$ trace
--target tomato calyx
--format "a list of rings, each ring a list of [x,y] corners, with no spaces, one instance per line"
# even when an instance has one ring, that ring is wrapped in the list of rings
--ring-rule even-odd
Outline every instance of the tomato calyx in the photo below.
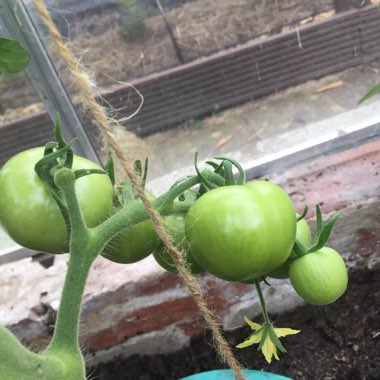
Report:
[[[297,238],[294,247],[295,256],[300,257],[305,256],[306,254],[314,252],[319,250],[324,247],[328,240],[331,234],[333,227],[341,214],[337,213],[333,214],[326,222],[324,222],[321,210],[319,205],[317,203],[316,208],[316,236],[313,243],[311,247],[307,247],[298,240]],[[306,207],[305,206],[304,213],[300,216],[304,215]]]
[[[34,170],[38,177],[44,182],[47,189],[57,204],[64,219],[68,235],[71,231],[71,224],[68,209],[64,198],[61,189],[62,184],[73,182],[79,178],[93,174],[107,174],[107,172],[101,168],[88,168],[72,170],[74,159],[74,152],[71,143],[67,143],[63,138],[60,123],[60,116],[57,112],[56,117],[54,133],[54,140],[47,143],[44,148],[43,156],[34,166]]]
[[[37,162],[34,168],[36,173],[50,188],[50,190],[57,191],[57,187],[54,181],[54,175],[59,169],[64,168],[72,169],[74,157],[74,152],[71,144],[66,142],[63,138],[60,123],[60,116],[57,112],[56,117],[54,135],[55,141],[48,142],[45,146],[44,151],[44,157]],[[107,171],[100,169],[81,169],[73,171],[76,179],[92,174],[107,174]]]
[[[221,162],[210,161],[210,160],[205,163],[212,167],[213,171],[213,175],[210,179],[205,177],[204,173],[211,172],[208,170],[204,171],[203,173],[199,170],[197,160],[198,162],[198,154],[196,151],[194,158],[194,166],[201,185],[199,191],[199,195],[201,195],[208,191],[222,186],[243,185],[245,184],[246,180],[245,172],[240,163],[233,159],[227,157],[221,156],[213,157],[217,160],[221,160]],[[238,170],[239,175],[238,178],[235,178],[234,167]]]

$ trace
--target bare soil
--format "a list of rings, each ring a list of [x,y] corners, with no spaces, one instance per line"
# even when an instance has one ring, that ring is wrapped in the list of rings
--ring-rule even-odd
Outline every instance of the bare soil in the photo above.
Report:
[[[322,307],[305,305],[283,315],[271,316],[276,326],[290,326],[301,330],[300,334],[294,336],[286,337],[283,341],[289,353],[280,356],[280,360],[268,365],[262,356],[255,349],[235,350],[236,357],[246,367],[281,374],[296,380],[380,380],[380,270],[370,271],[366,269],[351,273],[348,290],[338,302]],[[125,360],[119,359],[91,370],[93,379],[116,380],[177,380],[185,376],[213,369],[223,368],[210,344],[210,336],[206,335],[193,340],[190,347],[170,355],[159,355],[151,357],[134,356]],[[251,333],[247,326],[225,334],[232,347],[244,339]]]

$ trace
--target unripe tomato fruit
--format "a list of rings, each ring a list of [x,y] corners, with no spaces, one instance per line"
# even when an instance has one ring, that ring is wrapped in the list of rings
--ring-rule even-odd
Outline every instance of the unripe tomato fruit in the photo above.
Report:
[[[188,265],[189,269],[192,274],[199,274],[205,270],[197,263],[192,254],[190,250],[190,245],[186,238],[185,233],[185,215],[180,214],[165,216],[165,227],[172,238],[174,244],[178,249],[183,251],[186,255],[186,261]],[[157,263],[166,270],[171,272],[177,274],[178,272],[171,256],[167,251],[162,241],[161,240],[157,248],[154,252],[154,257]]]
[[[157,246],[159,240],[151,220],[149,219],[131,226],[123,230],[108,242],[101,255],[109,260],[117,263],[126,264],[137,262],[143,259],[151,254]]]
[[[133,225],[121,231],[113,238],[109,241],[101,253],[101,255],[111,261],[122,264],[128,264],[137,262],[149,256],[156,248],[159,242],[159,238],[155,230],[153,223],[150,219],[144,221]],[[155,199],[154,195],[146,191],[146,195],[151,202]],[[141,200],[136,201],[141,203]]]
[[[56,203],[50,194],[45,184],[37,175],[34,170],[35,164],[43,157],[44,147],[37,147],[20,153],[9,160],[0,170],[0,223],[13,240],[20,245],[33,250],[54,253],[67,252],[69,248],[68,243],[68,238],[64,220]],[[110,214],[112,208],[113,186],[107,174],[92,174],[75,180],[75,188],[80,208],[85,222],[88,227],[93,227],[99,224]],[[82,157],[74,155],[73,169],[101,169],[98,165]]]
[[[191,251],[195,259],[203,268],[216,276],[226,280],[235,281],[245,281],[262,276],[284,263],[291,253],[294,244],[296,232],[296,214],[290,199],[283,189],[273,183],[265,181],[254,181],[246,185],[227,186],[214,189],[201,196],[190,209],[186,218],[186,235],[190,243]]]
[[[300,241],[306,247],[310,246],[311,242],[311,233],[309,225],[304,219],[297,222],[296,239]],[[289,278],[289,267],[292,261],[297,257],[293,251],[289,258],[281,265],[277,268],[267,274],[267,276],[272,278],[279,279],[284,279]]]
[[[297,259],[290,265],[289,276],[293,287],[299,296],[303,298],[307,303],[318,305],[325,305],[336,301],[346,290],[348,282],[348,276],[346,267],[344,261],[338,252],[329,247],[325,247],[317,251],[309,253],[302,257]]]

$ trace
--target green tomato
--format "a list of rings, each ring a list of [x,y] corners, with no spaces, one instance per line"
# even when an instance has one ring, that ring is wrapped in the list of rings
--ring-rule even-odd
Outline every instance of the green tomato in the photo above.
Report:
[[[344,261],[338,252],[328,247],[325,247],[317,251],[309,253],[302,257],[295,260],[290,266],[289,274],[291,283],[297,294],[310,304],[321,305],[325,305],[333,302],[339,298],[346,290],[348,281],[348,276],[346,267]]]
[[[190,248],[189,242],[187,240],[185,234],[185,215],[179,214],[177,215],[172,215],[165,217],[165,226],[168,232],[172,237],[174,245],[180,250],[184,251],[186,254],[186,261],[190,270],[192,274],[197,274],[205,271],[195,260],[189,248]],[[161,240],[158,246],[154,253],[154,257],[158,264],[165,269],[173,273],[177,274],[178,272],[171,256],[167,251],[162,241]]]
[[[267,274],[269,277],[277,279],[284,279],[289,278],[289,267],[292,261],[298,257],[293,250],[290,256],[282,265]],[[296,235],[296,239],[300,241],[304,245],[307,247],[311,245],[311,233],[309,225],[303,218],[297,224]]]
[[[156,248],[159,241],[156,231],[151,220],[146,220],[121,231],[121,232],[108,242],[101,255],[113,262],[124,264],[134,263],[139,261],[150,255]]]
[[[290,199],[283,189],[272,183],[265,181],[254,181],[246,185],[238,185],[222,187],[211,190],[200,197],[190,209],[186,218],[186,235],[190,243],[191,251],[195,259],[203,268],[216,276],[226,280],[235,281],[245,281],[262,276],[281,265],[289,257],[295,241],[296,229],[296,214]]]
[[[45,184],[37,175],[34,170],[35,164],[43,157],[44,147],[37,147],[20,153],[9,160],[0,171],[0,221],[3,227],[14,241],[22,246],[38,251],[54,253],[68,252],[68,238],[64,220],[56,203],[50,194]],[[109,216],[112,208],[113,186],[108,176],[103,174],[92,174],[79,178],[75,183],[75,188],[80,208],[85,222],[88,227],[93,227],[99,224]],[[73,169],[101,169],[98,165],[80,156],[74,156]]]
[[[149,256],[156,248],[159,242],[159,238],[156,232],[152,221],[149,219],[133,225],[123,230],[108,242],[101,255],[113,262],[124,264],[128,264],[137,262]],[[147,197],[151,202],[155,198],[152,193],[146,192]],[[142,202],[139,199],[138,202]]]

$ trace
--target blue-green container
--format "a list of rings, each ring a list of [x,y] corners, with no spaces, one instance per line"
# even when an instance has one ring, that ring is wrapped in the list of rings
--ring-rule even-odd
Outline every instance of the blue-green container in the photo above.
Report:
[[[181,380],[235,380],[234,374],[232,370],[213,370],[196,374],[180,379]],[[293,379],[276,374],[268,372],[253,370],[242,370],[246,380],[291,380]]]

